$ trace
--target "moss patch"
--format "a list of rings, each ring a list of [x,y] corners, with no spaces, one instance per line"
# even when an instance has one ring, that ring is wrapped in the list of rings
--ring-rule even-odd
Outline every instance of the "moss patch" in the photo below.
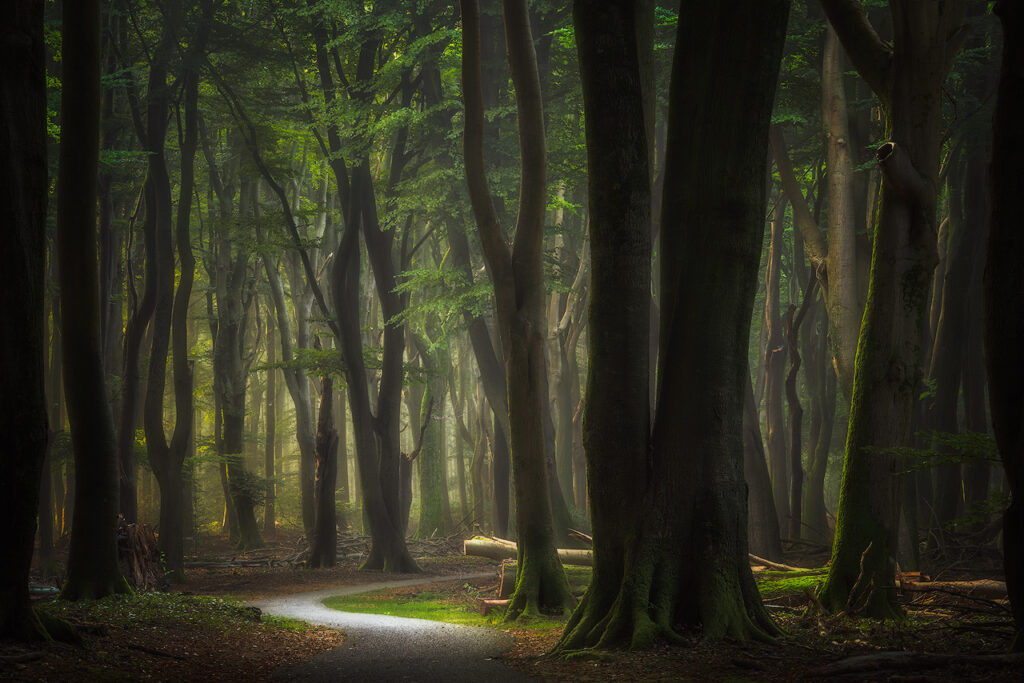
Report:
[[[824,571],[812,573],[804,572],[763,572],[754,576],[763,599],[771,599],[791,595],[802,595],[807,591],[815,592],[825,577]]]
[[[428,587],[419,586],[413,589],[389,589],[351,596],[337,596],[324,601],[325,606],[342,611],[421,619],[473,626],[503,628],[504,611],[498,609],[485,616],[479,613],[480,599],[494,597],[490,591],[483,591],[470,583],[446,585],[438,584]],[[528,619],[520,619],[515,624],[518,629],[549,630],[562,629],[564,621],[541,616]]]

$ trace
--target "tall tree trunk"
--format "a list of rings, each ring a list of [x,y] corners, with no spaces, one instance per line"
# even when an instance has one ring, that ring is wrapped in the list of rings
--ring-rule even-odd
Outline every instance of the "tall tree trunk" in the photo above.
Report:
[[[944,452],[943,435],[959,433],[958,409],[963,366],[966,359],[968,296],[975,258],[974,247],[981,244],[976,226],[969,225],[965,220],[963,195],[966,172],[964,164],[951,175],[949,190],[949,233],[942,299],[937,327],[935,332],[928,378],[934,389],[926,408],[924,427],[937,433],[932,446]],[[939,539],[943,537],[943,531],[960,513],[959,504],[963,497],[963,483],[960,462],[940,465],[934,472],[934,491],[932,506]]]
[[[542,262],[546,167],[542,99],[528,11],[524,0],[504,0],[503,12],[510,70],[516,93],[521,163],[521,185],[515,235],[511,250],[504,239],[488,186],[483,157],[483,98],[481,84],[479,8],[475,0],[462,0],[464,50],[462,74],[466,112],[464,136],[466,179],[489,274],[494,285],[499,330],[508,389],[508,415],[518,547],[518,572],[506,619],[543,610],[564,611],[573,600],[555,550],[545,442],[544,412],[547,402],[543,266]]]
[[[267,481],[264,502],[264,535],[272,535],[276,533],[276,489],[277,465],[275,456],[277,437],[276,429],[277,397],[277,370],[274,366],[276,362],[276,354],[273,336],[273,324],[268,315],[267,326],[267,378],[265,416],[264,476]]]
[[[8,389],[0,393],[0,427],[6,436],[0,456],[0,513],[4,521],[0,542],[5,550],[0,561],[0,638],[39,639],[48,635],[31,609],[28,591],[28,578],[32,555],[41,468],[46,454],[48,434],[45,383],[46,334],[45,305],[45,231],[47,194],[46,115],[43,0],[19,0],[7,6],[0,21],[0,56],[5,66],[0,77],[0,111],[5,124],[0,129],[0,173],[6,179],[0,192],[0,212],[5,218],[5,265],[0,274],[0,299],[6,318],[0,330],[0,368]],[[91,8],[96,11],[98,33],[98,3]]]
[[[188,357],[188,311],[195,274],[195,260],[191,249],[190,218],[194,185],[194,159],[198,142],[198,62],[203,52],[212,16],[212,3],[206,2],[202,24],[191,40],[183,72],[184,133],[181,143],[181,181],[173,245],[171,229],[171,190],[164,155],[164,142],[169,95],[165,74],[154,67],[151,72],[149,117],[150,187],[147,193],[147,214],[152,210],[156,213],[157,283],[157,302],[152,323],[153,335],[144,419],[150,462],[160,488],[160,528],[159,544],[172,578],[184,579],[185,498],[183,469],[193,429],[193,383],[192,362]],[[168,346],[170,342],[174,376],[175,416],[174,428],[169,444],[165,436],[163,404]],[[180,17],[176,11],[165,20],[172,48]],[[178,252],[180,267],[178,286],[175,291],[174,247]]]
[[[927,332],[929,293],[935,260],[936,229],[935,214],[941,135],[941,89],[950,66],[966,34],[963,23],[965,3],[960,0],[937,4],[928,0],[894,0],[890,3],[894,32],[893,45],[881,41],[868,20],[864,7],[856,0],[823,0],[823,7],[859,73],[878,95],[884,109],[887,141],[875,151],[883,176],[879,214],[875,231],[868,298],[859,340],[835,540],[829,574],[818,595],[825,607],[885,618],[898,614],[894,584],[896,537],[901,495],[896,458],[891,449],[909,444],[912,412],[922,372],[923,341]]]
[[[1024,259],[1024,233],[1020,228],[1020,201],[1024,194],[1024,175],[1021,171],[1021,161],[1024,157],[1024,129],[1019,125],[1024,116],[1024,6],[1017,2],[1002,0],[996,3],[996,12],[1002,21],[1004,40],[1002,64],[995,115],[991,177],[991,220],[984,277],[985,344],[990,404],[994,429],[1012,498],[1003,518],[1004,564],[1008,594],[1017,632],[1011,648],[1015,651],[1024,651],[1024,489],[1024,358],[1020,353],[1024,340],[1024,273],[1020,266]]]
[[[781,536],[760,428],[758,411],[754,400],[753,387],[748,377],[744,401],[743,433],[744,455],[744,477],[748,492],[747,505],[748,543],[752,553],[771,560],[778,560],[782,558]]]
[[[626,400],[614,405],[630,411],[630,447],[610,454],[600,470],[591,465],[590,489],[595,541],[595,576],[584,602],[567,625],[558,649],[616,645],[649,646],[658,635],[675,635],[677,626],[702,628],[707,637],[761,638],[776,631],[761,603],[748,563],[742,433],[744,393],[748,382],[747,351],[763,225],[768,126],[789,6],[787,2],[748,2],[738,11],[734,5],[687,2],[681,7],[672,78],[665,184],[679,190],[666,196],[662,212],[658,404],[649,449],[645,448],[647,425],[634,412],[646,400]],[[636,39],[636,2],[577,3],[574,10],[584,85],[592,200],[611,195],[631,227],[627,245],[645,241],[650,191],[642,119]],[[629,249],[630,265],[622,268],[626,283],[647,299],[650,290],[636,285],[648,271],[649,251]],[[617,560],[602,560],[598,538],[616,539],[618,524],[629,528]],[[643,387],[638,395],[647,398],[647,367],[629,367],[620,356],[609,367],[629,369],[627,387]],[[593,231],[594,303],[607,298],[596,291],[603,281],[598,233]],[[610,439],[624,427],[618,418],[587,427]],[[621,579],[599,585],[599,562],[610,561]],[[719,106],[714,117],[705,117],[706,105],[692,93],[714,92]],[[619,351],[634,356],[648,346],[644,335]],[[589,336],[600,338],[611,331],[592,317]],[[602,478],[603,467],[626,478],[617,482]],[[626,234],[621,222],[609,237]],[[622,312],[607,327],[619,327]],[[594,192],[594,183],[602,181],[603,193]],[[638,328],[649,330],[646,314]],[[592,210],[592,225],[601,214]]]
[[[837,375],[832,367],[826,330],[822,330],[809,338],[805,347],[807,384],[811,395],[811,422],[808,447],[808,474],[802,512],[804,538],[818,543],[826,547],[831,545],[832,535],[828,522],[824,496],[825,481],[835,419],[835,408],[837,388]],[[816,317],[823,317],[822,326],[828,326],[823,303]]]
[[[802,362],[799,352],[799,330],[816,293],[816,280],[808,278],[799,312],[792,304],[785,315],[784,324],[790,364],[785,381],[785,390],[789,408],[791,497],[789,507],[791,512],[789,533],[790,539],[799,539],[803,537],[802,504],[804,477],[801,454],[803,446],[802,435],[803,410],[797,388],[797,375]]]
[[[100,102],[100,3],[96,0],[71,0],[63,3],[63,37],[64,77],[62,93],[62,138],[58,184],[57,241],[63,338],[62,351],[66,400],[75,459],[76,495],[67,580],[61,595],[68,600],[92,599],[129,590],[117,564],[116,528],[118,511],[117,444],[103,374],[98,293],[98,272],[95,248],[97,237],[95,218]],[[39,467],[37,463],[31,468],[33,476],[27,495],[35,511],[34,489]]]
[[[780,201],[773,212],[768,261],[766,268],[766,291],[764,321],[767,331],[767,338],[764,350],[764,363],[766,370],[765,399],[768,463],[780,531],[790,529],[789,466],[785,423],[784,400],[786,365],[786,344],[780,307],[781,258],[784,246],[783,233],[786,201]]]
[[[337,446],[338,434],[334,427],[332,402],[333,398],[333,380],[328,376],[322,379],[322,388],[317,430],[315,491],[315,521],[310,552],[309,566],[313,568],[323,568],[335,566],[336,561],[337,527],[335,505],[335,489],[337,470]]]

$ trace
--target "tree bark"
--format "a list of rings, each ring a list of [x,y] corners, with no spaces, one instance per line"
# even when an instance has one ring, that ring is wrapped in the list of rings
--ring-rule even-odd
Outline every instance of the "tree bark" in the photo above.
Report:
[[[464,136],[466,175],[470,197],[490,276],[494,286],[499,330],[506,366],[509,434],[511,439],[512,474],[519,548],[517,585],[506,614],[509,619],[543,610],[563,611],[573,600],[555,551],[544,430],[547,386],[544,347],[546,322],[543,309],[543,231],[546,201],[546,166],[542,100],[527,6],[523,0],[504,0],[503,10],[510,71],[515,85],[522,173],[515,236],[510,250],[503,237],[488,186],[483,156],[483,112],[480,76],[479,9],[475,0],[463,0],[463,87],[466,111]]]
[[[791,512],[789,534],[791,539],[803,538],[802,505],[804,474],[802,464],[802,432],[803,412],[797,388],[797,374],[801,365],[801,358],[799,352],[799,330],[816,293],[816,280],[808,278],[799,312],[792,304],[786,313],[784,323],[790,364],[785,381],[785,389],[789,409],[791,496],[789,508]]]
[[[758,411],[754,399],[752,382],[748,378],[744,401],[743,433],[744,455],[744,479],[747,485],[748,529],[748,542],[750,553],[772,560],[780,560],[782,556],[781,536],[760,428]]]
[[[317,431],[316,454],[315,501],[316,514],[310,554],[309,566],[313,568],[323,568],[335,566],[336,561],[337,527],[335,501],[335,489],[337,470],[337,448],[338,434],[333,425],[333,381],[329,376],[322,379],[322,388]]]
[[[650,646],[657,636],[678,637],[678,628],[701,628],[706,637],[762,638],[776,632],[762,605],[748,564],[742,439],[743,397],[748,380],[747,349],[763,226],[768,127],[789,6],[788,2],[751,2],[742,6],[687,2],[681,8],[672,78],[665,185],[678,190],[664,198],[661,225],[661,308],[658,403],[649,448],[634,448],[613,454],[633,468],[624,481],[607,481],[592,466],[590,481],[596,561],[600,565],[602,527],[597,520],[618,510],[614,524],[631,525],[618,566],[620,580],[598,584],[598,566],[584,602],[567,625],[557,649],[565,651],[583,647]],[[616,117],[616,108],[639,102],[639,69],[634,25],[636,2],[577,4],[574,9],[584,84],[607,84],[585,93],[589,155],[635,154],[620,174],[635,181],[607,187],[623,206],[637,206],[633,217],[645,215],[649,200],[645,139],[629,132],[643,130],[641,107]],[[604,134],[593,148],[592,125],[609,120],[616,123],[616,135]],[[696,93],[712,92],[722,105],[710,119]],[[598,239],[592,236],[595,303],[602,298],[598,293]],[[635,441],[645,439],[646,424],[630,419]],[[641,338],[638,346],[621,351],[640,355],[648,340]],[[640,400],[620,403],[632,411],[648,397],[645,390]],[[614,435],[619,424],[593,425]],[[591,319],[590,336],[606,333]],[[634,484],[642,504],[633,506]],[[628,387],[641,380],[631,375]]]
[[[790,476],[785,423],[784,400],[786,365],[786,343],[780,306],[780,288],[784,219],[786,201],[780,200],[773,213],[768,261],[766,268],[766,293],[764,313],[764,321],[767,331],[767,338],[764,350],[764,363],[766,374],[764,397],[765,401],[768,463],[779,529],[790,529]]]
[[[1024,7],[1019,3],[1001,0],[995,6],[1003,26],[1004,42],[1001,72],[995,116],[991,173],[991,220],[984,277],[985,345],[990,405],[994,429],[1012,498],[1010,507],[1004,512],[1003,523],[1004,562],[1007,590],[1017,631],[1012,647],[1015,652],[1024,651],[1024,490],[1024,358],[1020,353],[1024,339],[1024,271],[1020,267],[1024,254],[1024,233],[1020,228],[1020,200],[1024,193],[1024,175],[1021,171],[1021,161],[1024,157],[1024,130],[1020,125],[1024,112]]]
[[[69,600],[92,599],[129,590],[117,564],[116,529],[118,508],[117,449],[112,417],[105,387],[102,359],[96,251],[96,196],[100,100],[100,2],[93,0],[63,2],[63,40],[62,139],[58,183],[57,240],[63,339],[62,351],[65,392],[75,460],[76,495],[67,580],[61,596]]]
[[[0,638],[35,640],[48,635],[32,611],[28,591],[28,578],[32,555],[41,469],[46,454],[48,435],[45,378],[46,339],[45,332],[45,228],[48,185],[46,143],[46,92],[42,0],[19,0],[7,6],[0,20],[0,56],[5,66],[0,77],[0,117],[5,123],[0,129],[0,173],[6,180],[0,190],[0,210],[6,223],[5,265],[0,274],[0,302],[7,318],[0,328],[0,367],[8,389],[0,393],[0,428],[6,436],[0,456],[0,513],[4,521],[0,542],[5,550],[0,559]]]
[[[834,547],[829,574],[818,595],[826,609],[859,612],[884,619],[898,615],[894,585],[896,538],[901,496],[896,457],[890,449],[909,444],[912,411],[922,373],[923,343],[927,330],[929,294],[935,261],[936,227],[935,214],[941,135],[942,84],[965,35],[963,2],[932,3],[925,0],[902,0],[890,3],[895,38],[892,46],[881,41],[869,23],[863,5],[853,0],[823,0],[823,7],[853,63],[881,100],[889,140],[875,151],[883,177],[866,307],[859,340]]]

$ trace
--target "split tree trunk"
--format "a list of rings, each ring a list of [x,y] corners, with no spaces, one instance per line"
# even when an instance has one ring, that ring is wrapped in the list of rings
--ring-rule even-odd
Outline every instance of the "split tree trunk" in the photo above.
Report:
[[[589,427],[588,449],[598,435],[625,444],[597,467],[588,451],[595,546],[594,579],[556,649],[563,651],[596,646],[649,646],[657,636],[677,637],[679,628],[700,628],[707,637],[760,638],[776,632],[759,597],[748,563],[742,427],[749,330],[762,239],[768,126],[789,6],[787,1],[734,4],[683,3],[672,80],[665,184],[679,190],[664,199],[661,233],[661,308],[658,403],[650,442],[636,399],[614,404],[632,417],[599,421]],[[607,283],[647,299],[649,177],[643,117],[636,34],[642,7],[626,2],[576,3],[574,11],[583,77],[592,201],[606,209],[591,211],[595,304],[606,298],[596,290]],[[622,372],[618,393],[647,397],[647,367],[628,363],[620,356],[593,370]],[[623,307],[609,319],[591,317],[590,338],[596,341],[614,336],[628,312]],[[722,106],[711,119],[695,93],[714,92]],[[613,256],[615,244],[627,248],[617,261],[622,272],[604,270],[605,258]],[[623,348],[631,358],[649,346],[644,335]],[[608,220],[608,233],[593,229],[598,220]],[[641,316],[644,333],[649,329],[647,316]]]
[[[547,402],[543,266],[543,238],[546,164],[543,114],[538,71],[527,6],[524,0],[504,0],[503,9],[510,70],[516,93],[522,173],[516,229],[511,251],[505,240],[489,191],[483,156],[483,102],[481,86],[479,8],[476,0],[462,0],[464,50],[462,76],[466,111],[464,136],[466,175],[472,205],[495,295],[499,331],[506,365],[505,372],[508,389],[508,432],[511,438],[512,482],[515,496],[520,575],[506,615],[512,619],[541,610],[562,611],[570,606],[572,598],[555,550],[544,433],[544,412]]]

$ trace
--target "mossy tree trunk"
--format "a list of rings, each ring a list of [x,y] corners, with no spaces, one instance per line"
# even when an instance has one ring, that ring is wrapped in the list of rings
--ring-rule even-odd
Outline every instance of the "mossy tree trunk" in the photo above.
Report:
[[[886,142],[875,152],[883,177],[865,312],[859,339],[835,538],[830,572],[818,595],[826,609],[856,611],[879,618],[898,616],[894,586],[896,538],[901,496],[897,457],[890,449],[909,444],[913,408],[922,374],[923,345],[928,325],[929,292],[936,259],[936,188],[939,174],[942,86],[953,59],[966,35],[963,1],[936,3],[925,0],[894,0],[890,3],[895,39],[891,46],[880,39],[869,22],[864,7],[856,0],[823,0],[823,8],[858,71],[879,97],[885,114]]]
[[[665,183],[679,191],[667,195],[662,209],[660,306],[659,387],[653,431],[647,440],[647,365],[634,360],[647,346],[647,303],[649,182],[642,116],[636,34],[637,2],[577,4],[574,9],[584,85],[590,183],[594,307],[591,312],[591,381],[608,372],[620,373],[616,391],[626,399],[612,402],[589,384],[585,432],[595,541],[594,578],[583,603],[568,624],[557,649],[649,645],[659,636],[676,637],[680,628],[700,628],[707,637],[766,638],[776,630],[763,608],[748,564],[742,432],[744,394],[749,380],[746,356],[763,227],[768,126],[789,6],[789,2],[747,2],[743,8],[694,2],[683,4],[672,78]],[[721,106],[708,118],[706,102],[691,93],[712,93]],[[599,420],[603,412],[623,410],[630,417]],[[625,333],[624,347],[601,347]],[[606,311],[600,303],[618,296],[619,306]],[[636,315],[642,334],[630,330],[630,315]],[[620,445],[608,453],[606,442]]]
[[[1007,590],[1017,631],[1012,650],[1024,651],[1024,492],[1024,356],[1019,352],[1024,344],[1024,240],[1021,224],[1020,200],[1024,195],[1024,128],[1019,124],[1024,117],[1024,7],[1018,2],[1002,0],[995,7],[1003,25],[1004,41],[1002,67],[996,108],[991,171],[991,220],[984,280],[985,324],[985,346],[993,426],[1012,496],[1011,504],[1003,516],[1004,562]]]
[[[62,91],[62,138],[58,184],[57,230],[57,252],[62,301],[61,310],[63,339],[62,350],[65,392],[75,460],[76,494],[67,579],[61,596],[71,600],[98,598],[129,590],[117,564],[116,528],[118,509],[117,446],[110,406],[107,399],[102,362],[95,218],[100,101],[100,4],[98,0],[74,1],[63,2],[63,27],[64,85]]]
[[[0,189],[0,211],[5,218],[5,266],[0,273],[0,301],[7,317],[0,329],[0,361],[7,390],[0,392],[0,428],[7,437],[0,455],[0,512],[4,521],[0,542],[5,550],[0,559],[0,638],[31,639],[45,637],[45,631],[32,611],[27,587],[32,555],[41,469],[47,449],[48,432],[45,387],[46,334],[45,227],[48,184],[46,146],[46,91],[43,28],[44,2],[40,0],[18,0],[8,5],[0,20],[0,57],[6,66],[0,76],[0,108],[5,124],[0,130],[0,167],[6,181]]]
[[[518,548],[518,575],[506,617],[512,619],[542,610],[563,612],[573,601],[555,549],[544,430],[548,388],[546,374],[543,263],[543,234],[546,200],[546,153],[540,84],[527,4],[522,0],[505,0],[503,10],[510,71],[515,85],[522,173],[515,235],[511,248],[507,244],[490,194],[483,156],[483,99],[481,83],[479,6],[474,0],[463,0],[463,88],[466,110],[464,140],[465,169],[469,192],[490,278],[494,285],[499,332],[504,353],[508,398],[508,415]]]

